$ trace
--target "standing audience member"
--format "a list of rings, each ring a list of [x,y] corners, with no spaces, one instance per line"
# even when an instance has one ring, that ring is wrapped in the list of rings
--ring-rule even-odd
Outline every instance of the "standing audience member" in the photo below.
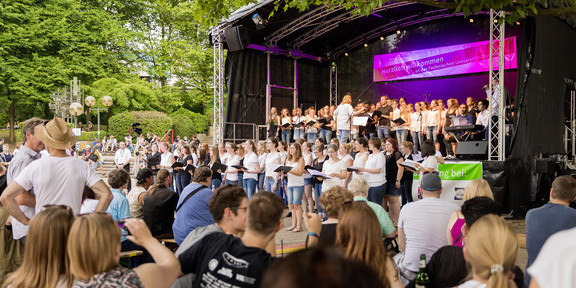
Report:
[[[109,189],[96,172],[92,170],[87,163],[77,158],[69,156],[65,151],[76,143],[76,137],[72,135],[67,123],[60,118],[56,117],[45,124],[38,125],[34,128],[36,136],[47,146],[50,156],[30,163],[6,189],[0,198],[7,211],[15,218],[23,224],[28,224],[29,218],[19,208],[16,198],[25,191],[34,190],[35,202],[35,211],[40,211],[45,204],[69,205],[76,214],[80,212],[84,187],[88,185],[99,197],[99,202],[95,211],[105,211],[112,199],[112,195]]]
[[[212,171],[209,167],[198,167],[195,172],[194,178],[192,183],[186,187],[180,196],[176,209],[176,214],[173,226],[172,225],[175,240],[178,245],[180,245],[186,236],[193,230],[199,227],[206,226],[213,224],[214,220],[209,210],[208,204],[209,200],[212,195],[212,191],[209,187],[211,183]]]
[[[113,198],[106,212],[111,215],[114,220],[118,221],[130,218],[131,216],[130,211],[130,207],[129,202],[123,191],[127,186],[130,177],[129,176],[128,172],[122,169],[113,169],[109,174],[108,182],[111,188]]]
[[[153,236],[159,239],[169,238],[173,238],[172,226],[174,221],[174,212],[177,206],[178,200],[178,194],[169,189],[171,181],[170,173],[167,170],[163,169],[158,172],[158,180],[156,184],[152,185],[144,199],[143,210],[143,218]]]
[[[402,202],[402,207],[408,203],[413,202],[412,190],[413,180],[413,172],[405,168],[402,176],[401,185],[401,189],[400,187]],[[409,141],[406,141],[401,144],[401,149],[403,156],[403,160],[414,160],[413,155],[413,143]]]
[[[548,238],[557,232],[576,227],[576,210],[570,207],[569,204],[576,200],[576,181],[570,175],[557,177],[553,182],[550,192],[550,202],[541,207],[529,210],[526,216],[526,246],[528,254],[527,270],[532,265],[538,256],[542,247]],[[530,281],[530,276],[526,274],[525,282],[527,288]]]
[[[239,209],[246,209],[247,215],[246,230],[244,235],[240,238],[222,233],[213,233],[204,237],[193,246],[178,256],[182,267],[182,274],[192,273],[196,274],[195,287],[205,287],[217,285],[223,286],[248,287],[259,287],[263,273],[272,261],[272,256],[264,250],[268,244],[275,236],[276,232],[282,228],[282,218],[284,210],[284,204],[281,198],[270,192],[262,192],[254,195],[250,200],[247,207],[239,207]],[[218,271],[228,271],[225,273],[218,273]],[[226,275],[235,275],[235,277],[230,277]]]
[[[153,238],[144,221],[140,219],[127,219],[124,225],[132,235],[128,236],[129,240],[144,247],[154,258],[155,263],[143,264],[133,269],[124,268],[119,265],[119,257],[118,252],[121,233],[117,223],[108,215],[102,214],[87,214],[79,217],[72,226],[67,247],[70,264],[70,269],[75,281],[74,287],[164,287],[171,287],[177,277],[180,266],[177,259],[171,251]]]
[[[146,195],[148,190],[154,183],[154,177],[153,172],[150,168],[145,168],[138,171],[136,178],[137,182],[135,187],[127,193],[127,198],[129,203],[131,218],[142,218],[143,216],[142,207],[144,202],[144,198]]]
[[[405,285],[410,281],[415,279],[419,269],[420,254],[425,254],[428,259],[436,250],[445,245],[446,241],[446,234],[445,230],[452,212],[459,209],[458,205],[444,200],[439,199],[442,189],[442,183],[438,173],[428,173],[423,176],[421,182],[421,187],[423,199],[419,201],[413,202],[408,204],[401,210],[398,223],[398,242],[401,252],[393,257],[398,268],[401,280]]]
[[[67,258],[66,247],[69,233],[74,221],[74,213],[70,207],[57,205],[55,206],[48,205],[34,217],[30,220],[30,227],[22,264],[16,271],[8,276],[1,287],[44,287],[48,288],[65,287],[70,287],[72,283],[72,276],[70,272],[71,267]]]
[[[386,159],[386,188],[382,205],[385,207],[389,207],[391,218],[394,223],[398,223],[398,217],[400,210],[400,199],[399,201],[402,179],[404,171],[404,167],[399,165],[405,161],[400,152],[399,153],[398,145],[395,139],[391,138],[387,138],[385,141],[385,150],[384,154]]]
[[[130,163],[132,159],[130,149],[126,147],[126,142],[120,142],[119,147],[121,148],[116,151],[114,158],[115,164],[117,169],[123,169],[129,173],[130,173]],[[129,181],[128,184],[127,189],[131,191],[131,181]]]

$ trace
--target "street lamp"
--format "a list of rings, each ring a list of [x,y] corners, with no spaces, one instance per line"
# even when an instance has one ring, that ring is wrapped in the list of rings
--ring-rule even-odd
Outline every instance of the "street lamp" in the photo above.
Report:
[[[98,105],[96,108],[92,108],[92,109],[97,111],[97,124],[98,126],[97,131],[98,129],[97,135],[99,141],[100,139],[100,111],[107,111],[108,108],[113,105],[113,99],[109,96],[104,96],[101,100],[102,105],[103,105],[107,108],[100,108]],[[92,107],[96,104],[96,100],[93,96],[89,96],[85,98],[85,103],[88,107]]]
[[[69,112],[74,116],[74,120],[75,124],[74,127],[77,128],[77,116],[81,115],[82,114],[84,110],[83,105],[77,102],[73,102],[69,107]]]

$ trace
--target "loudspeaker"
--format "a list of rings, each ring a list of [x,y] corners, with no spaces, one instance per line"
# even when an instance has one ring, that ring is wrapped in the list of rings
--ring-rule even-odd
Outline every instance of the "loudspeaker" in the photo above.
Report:
[[[226,41],[228,46],[228,50],[231,52],[240,51],[246,49],[249,44],[249,38],[247,33],[243,26],[236,26],[225,29],[225,33]]]
[[[545,174],[551,174],[555,172],[556,172],[555,164],[555,160],[551,159],[536,159],[536,173]]]
[[[485,160],[487,159],[488,141],[461,141],[458,145],[456,153],[456,157],[460,159],[468,159]]]

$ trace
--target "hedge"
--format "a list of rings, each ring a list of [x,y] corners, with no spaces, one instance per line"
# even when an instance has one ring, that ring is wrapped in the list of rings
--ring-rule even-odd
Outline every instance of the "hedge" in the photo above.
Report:
[[[182,107],[170,115],[174,120],[176,116],[185,116],[192,121],[192,131],[190,134],[176,133],[177,127],[174,127],[175,134],[178,135],[191,137],[189,136],[194,135],[200,133],[204,133],[208,130],[210,123],[210,119],[205,115],[199,114],[201,113],[196,113]],[[178,123],[175,120],[174,123]],[[178,119],[183,119],[179,117]],[[177,128],[180,129],[180,127]]]
[[[172,128],[173,121],[169,116],[162,112],[150,111],[133,111],[131,112],[125,112],[112,116],[109,120],[108,131],[107,135],[111,135],[119,139],[123,139],[132,123],[140,123],[140,128],[142,128],[144,134],[146,133],[157,134],[161,137],[170,129]],[[133,139],[136,135],[132,133]],[[134,132],[131,128],[130,132]]]
[[[92,141],[96,138],[98,137],[98,131],[89,131],[91,132],[82,131],[81,136],[79,136],[77,137],[78,141]],[[107,135],[107,132],[102,130],[100,130],[100,139]]]

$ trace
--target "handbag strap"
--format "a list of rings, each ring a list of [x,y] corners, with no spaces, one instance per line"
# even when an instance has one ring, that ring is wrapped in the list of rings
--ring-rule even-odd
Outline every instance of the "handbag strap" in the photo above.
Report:
[[[175,212],[179,212],[178,211],[183,205],[187,200],[193,196],[202,189],[207,187],[203,185],[202,185],[196,189],[186,196],[180,205],[176,208]]]

